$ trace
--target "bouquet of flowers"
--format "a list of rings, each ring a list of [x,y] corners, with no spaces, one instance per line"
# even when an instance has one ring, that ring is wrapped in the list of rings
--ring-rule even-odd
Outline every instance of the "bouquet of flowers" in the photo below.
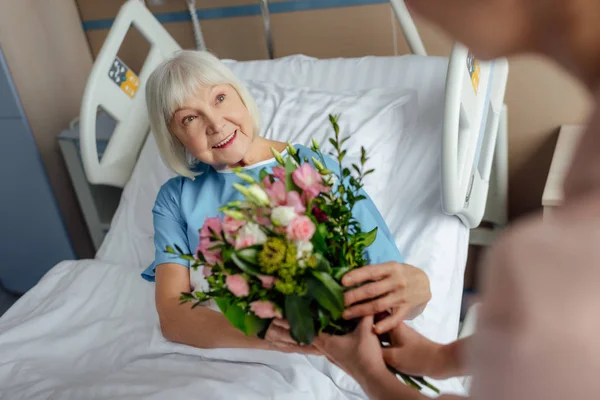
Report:
[[[207,218],[200,232],[200,243],[195,254],[185,254],[177,247],[167,246],[166,251],[192,262],[192,268],[202,267],[210,290],[181,293],[182,303],[193,302],[195,307],[210,299],[214,300],[226,318],[247,335],[264,335],[272,318],[285,318],[289,322],[291,335],[298,343],[309,344],[318,333],[343,334],[351,332],[359,322],[343,320],[344,288],[339,282],[348,271],[367,265],[364,251],[375,241],[377,229],[364,233],[352,212],[355,205],[366,197],[360,194],[364,178],[375,171],[364,169],[368,159],[365,149],[361,148],[360,163],[346,167],[343,162],[347,152],[343,147],[348,138],[340,139],[338,117],[330,115],[329,119],[333,127],[334,137],[329,139],[335,151],[331,154],[337,162],[336,172],[329,170],[323,154],[317,142],[313,139],[312,150],[317,156],[302,160],[294,147],[288,144],[286,157],[272,149],[278,164],[269,174],[264,168],[260,173],[260,182],[238,169],[237,174],[247,185],[235,184],[236,188],[246,200],[230,202],[221,208],[224,218]],[[419,383],[432,387],[421,378],[400,374],[406,383],[420,389]]]

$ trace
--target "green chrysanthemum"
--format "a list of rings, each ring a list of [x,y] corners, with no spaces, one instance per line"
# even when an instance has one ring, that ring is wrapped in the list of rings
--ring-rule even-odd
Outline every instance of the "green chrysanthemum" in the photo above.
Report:
[[[268,274],[273,274],[281,268],[287,255],[287,250],[286,241],[280,238],[272,237],[268,238],[258,256],[258,260],[261,267],[262,272]]]

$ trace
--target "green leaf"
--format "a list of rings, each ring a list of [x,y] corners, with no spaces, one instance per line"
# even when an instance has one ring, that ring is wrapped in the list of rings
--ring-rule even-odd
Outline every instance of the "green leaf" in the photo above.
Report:
[[[253,314],[247,313],[244,319],[244,328],[243,330],[246,336],[255,336],[261,331],[269,324],[269,320],[260,318]]]
[[[325,328],[327,328],[330,322],[330,318],[320,307],[318,310],[318,314],[320,325],[320,327],[318,333],[321,334]]]
[[[245,331],[245,323],[244,325],[246,315],[245,311],[240,307],[235,304],[232,300],[226,298],[220,297],[215,299],[216,304],[218,305],[223,314],[232,325],[243,332]]]
[[[348,266],[343,266],[345,267],[341,267],[334,271],[333,276],[336,281],[341,281],[341,280],[345,274],[352,270],[352,267]]]
[[[192,255],[182,254],[184,255],[180,255],[180,258],[188,261],[195,261],[195,259]]]
[[[308,293],[324,308],[330,312],[333,319],[337,319],[341,318],[344,308],[344,288],[328,274],[320,271],[312,271],[312,276],[307,276]]]
[[[351,173],[349,169],[348,168],[344,168],[343,171],[343,177],[345,178],[349,176],[350,176]]]
[[[361,163],[363,166],[366,162],[367,161],[366,152],[365,148],[361,146]]]
[[[184,254],[183,250],[176,244],[174,245],[176,249],[179,253],[180,254]]]
[[[364,235],[364,237],[363,242],[365,247],[369,247],[375,240],[377,235],[378,228],[377,227],[372,230]]]
[[[285,165],[286,179],[285,183],[287,192],[294,191],[300,191],[300,190],[295,184],[292,177],[292,174],[296,169],[297,168],[293,161],[291,157],[288,157],[285,161]]]
[[[225,247],[222,252],[223,263],[225,264],[232,260],[233,249],[230,247]]]
[[[360,195],[354,198],[355,202],[362,201],[360,200],[365,200],[366,198],[366,196],[362,195]]]
[[[311,241],[314,247],[315,252],[320,253],[324,253],[327,249],[327,244],[325,239],[328,233],[326,226],[323,224],[319,224]]]
[[[314,254],[316,255],[318,259],[318,263],[315,269],[330,274],[332,271],[329,261],[319,253]]]
[[[329,137],[329,141],[334,147],[335,148],[337,149],[338,147],[338,143],[334,140],[336,139],[330,138]]]
[[[253,276],[257,276],[261,274],[260,273],[253,265],[242,260],[236,253],[232,253],[231,257],[236,266],[246,273]]]
[[[310,308],[310,298],[296,295],[289,295],[285,297],[285,315],[291,327],[290,334],[295,341],[301,344],[311,344],[315,335],[315,328],[313,319],[313,315]]]
[[[259,175],[259,176],[261,183],[264,179],[264,178],[268,176],[270,174],[266,171],[267,170],[263,168],[260,172]]]
[[[371,170],[366,171],[364,175],[362,176],[366,176],[374,172],[375,170],[373,169],[369,169]]]
[[[175,254],[175,252],[173,248],[169,245],[167,245],[166,248],[165,253],[174,254]]]
[[[248,248],[244,248],[237,251],[237,256],[242,260],[248,263],[257,265],[258,253],[258,249],[256,248],[250,247]]]

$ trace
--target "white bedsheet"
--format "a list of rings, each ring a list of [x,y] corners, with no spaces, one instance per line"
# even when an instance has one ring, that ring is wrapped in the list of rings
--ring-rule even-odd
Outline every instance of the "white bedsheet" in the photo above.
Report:
[[[322,357],[293,355],[255,350],[201,350],[165,341],[160,333],[157,315],[152,305],[154,290],[153,285],[142,280],[134,269],[98,261],[62,262],[51,270],[34,289],[23,296],[0,320],[0,400],[37,400],[164,399],[168,400],[267,399],[288,400],[365,399],[364,394],[354,381]],[[462,393],[462,388],[457,379],[435,383],[448,392]]]

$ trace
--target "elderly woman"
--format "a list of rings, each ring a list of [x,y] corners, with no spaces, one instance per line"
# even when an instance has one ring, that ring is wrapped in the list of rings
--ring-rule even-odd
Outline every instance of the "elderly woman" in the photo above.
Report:
[[[285,153],[286,143],[260,138],[259,110],[248,91],[230,70],[214,56],[206,52],[182,51],[157,67],[147,82],[146,95],[151,127],[163,160],[178,175],[164,184],[158,193],[153,210],[155,237],[155,261],[141,274],[145,279],[156,282],[156,305],[163,335],[168,340],[202,348],[252,348],[305,353],[315,352],[311,346],[299,346],[291,339],[286,321],[273,321],[263,339],[246,336],[235,328],[218,312],[206,307],[192,308],[179,305],[180,292],[190,291],[191,282],[187,262],[164,252],[166,246],[176,244],[190,254],[199,244],[199,229],[207,217],[219,216],[218,209],[227,202],[243,198],[233,187],[233,183],[243,183],[231,169],[242,166],[245,173],[257,178],[262,168],[269,170],[278,164],[272,157],[271,147]],[[347,291],[345,295],[345,318],[355,318],[389,310],[395,311],[376,327],[381,333],[389,331],[402,319],[410,319],[421,313],[430,298],[429,281],[424,271],[404,263],[390,232],[371,199],[367,198],[355,207],[354,215],[365,229],[379,228],[377,239],[367,252],[372,265],[351,272],[344,277],[343,284],[349,286],[366,283],[359,288]],[[302,158],[311,156],[311,150],[301,145],[294,145]],[[335,164],[331,161],[328,167],[333,170]]]

